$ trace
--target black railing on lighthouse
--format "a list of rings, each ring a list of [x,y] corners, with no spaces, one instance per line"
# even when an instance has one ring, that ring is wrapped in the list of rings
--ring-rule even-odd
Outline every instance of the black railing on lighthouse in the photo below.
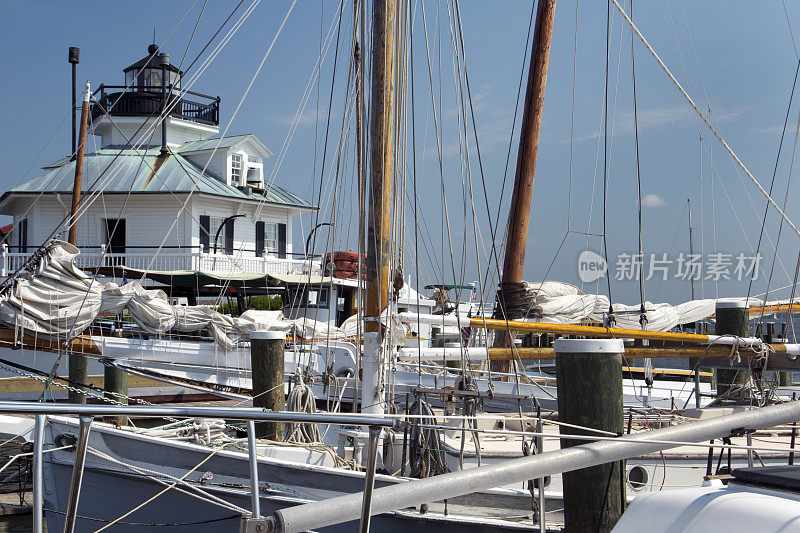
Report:
[[[94,120],[106,113],[112,116],[158,116],[160,112],[162,103],[162,86],[146,86],[133,88],[119,85],[109,85],[101,84],[94,94],[100,105],[92,105],[92,119]],[[212,125],[219,125],[219,112],[220,98],[191,91],[186,91],[170,86],[166,89],[170,96],[168,107],[173,107],[169,115],[176,118]],[[175,102],[179,94],[181,99]],[[194,98],[188,100],[187,95]]]

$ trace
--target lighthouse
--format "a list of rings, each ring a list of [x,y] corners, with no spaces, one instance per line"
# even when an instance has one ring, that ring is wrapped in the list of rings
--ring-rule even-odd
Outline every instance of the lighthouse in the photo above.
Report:
[[[81,268],[98,268],[103,275],[116,280],[135,278],[145,272],[194,272],[190,288],[197,290],[203,283],[214,284],[213,276],[291,274],[306,270],[308,262],[293,253],[292,230],[294,219],[315,209],[311,204],[265,177],[264,166],[272,152],[252,133],[219,137],[221,98],[196,91],[197,77],[172,64],[168,53],[151,44],[144,57],[122,69],[121,78],[113,84],[92,82],[89,134],[94,136],[86,141],[76,243],[81,252],[76,261]],[[5,192],[0,199],[0,213],[12,216],[15,221],[4,252],[6,270],[12,272],[39,246],[64,233],[71,200],[76,161],[68,156],[44,166],[42,174]]]
[[[206,140],[218,134],[220,98],[191,90],[196,81],[193,76],[184,82],[184,73],[176,66],[171,63],[169,53],[161,52],[156,45],[150,44],[147,55],[123,69],[122,84],[111,85],[101,84],[96,93],[96,100],[92,106],[92,128],[91,133],[101,138],[101,146],[165,146],[176,148],[188,142]]]

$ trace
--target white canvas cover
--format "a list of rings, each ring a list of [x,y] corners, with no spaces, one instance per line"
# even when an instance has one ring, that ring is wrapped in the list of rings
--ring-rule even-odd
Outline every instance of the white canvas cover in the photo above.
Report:
[[[160,334],[170,331],[187,332],[205,329],[211,333],[218,345],[227,350],[235,347],[240,340],[248,340],[250,331],[277,330],[303,339],[320,338],[338,339],[356,335],[356,316],[350,317],[340,328],[306,318],[286,321],[281,311],[247,311],[237,318],[222,314],[207,306],[173,306],[161,289],[145,289],[137,280],[121,286],[114,283],[102,285],[74,265],[74,258],[79,252],[74,246],[55,240],[33,270],[16,280],[9,291],[0,298],[0,323],[15,330],[51,339],[73,338],[83,332],[101,312],[115,313],[128,312],[140,327],[152,334]],[[608,299],[603,295],[583,294],[576,286],[560,282],[546,281],[537,283],[525,283],[526,303],[530,313],[526,320],[556,323],[576,323],[586,320],[601,322],[609,307]],[[718,300],[703,299],[685,302],[676,306],[665,303],[645,302],[648,330],[665,331],[679,325],[697,321],[713,314]],[[640,329],[640,306],[615,303],[613,307],[617,328]],[[392,332],[390,342],[396,346],[404,346],[406,331],[396,314],[389,320],[385,309],[380,320]],[[721,300],[742,302],[750,306],[787,304],[787,300],[768,302],[751,298],[726,298]]]
[[[79,250],[68,243],[57,241],[51,244],[34,271],[16,280],[10,292],[0,298],[0,323],[10,328],[51,339],[63,339],[75,337],[84,331],[101,312],[112,313],[128,312],[140,327],[151,334],[160,334],[170,331],[186,332],[207,329],[221,347],[227,350],[235,347],[240,339],[249,340],[249,332],[254,330],[275,329],[302,335],[323,330],[321,325],[299,326],[282,318],[282,312],[248,311],[238,318],[222,314],[207,306],[172,306],[165,292],[159,289],[145,289],[137,280],[120,286],[112,282],[103,286],[73,264]]]
[[[89,326],[100,310],[103,290],[101,284],[75,266],[73,260],[79,252],[74,246],[66,243],[59,243],[42,256],[34,271],[16,280],[10,291],[0,299],[0,321],[8,327],[53,339],[76,336]]]

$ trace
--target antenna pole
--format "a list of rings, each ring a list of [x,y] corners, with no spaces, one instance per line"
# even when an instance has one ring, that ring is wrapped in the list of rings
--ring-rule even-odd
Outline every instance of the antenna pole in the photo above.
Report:
[[[522,121],[514,186],[508,220],[505,256],[501,280],[494,317],[500,319],[518,319],[518,310],[512,309],[510,293],[518,291],[522,281],[527,237],[528,233],[534,180],[540,133],[548,65],[555,11],[556,0],[540,0],[537,12]],[[509,332],[498,332],[494,343],[495,347],[511,347],[512,338]],[[493,370],[507,373],[510,369],[510,361],[492,363]]]
[[[77,89],[76,85],[77,65],[79,62],[79,57],[80,49],[77,47],[69,47],[68,52],[68,61],[71,65],[72,95],[70,104],[72,112],[71,147],[71,158],[74,159],[76,150],[76,111]]]

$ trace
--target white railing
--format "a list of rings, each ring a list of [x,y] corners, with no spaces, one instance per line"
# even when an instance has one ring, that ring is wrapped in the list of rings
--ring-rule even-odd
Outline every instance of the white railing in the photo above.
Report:
[[[313,260],[282,258],[267,255],[261,257],[246,253],[229,255],[221,253],[208,253],[196,251],[161,251],[154,256],[155,250],[120,253],[105,253],[103,246],[99,249],[83,250],[75,259],[76,266],[86,270],[104,267],[123,266],[136,269],[154,271],[175,271],[179,270],[198,271],[221,275],[244,274],[290,274],[320,273],[319,262]],[[0,276],[7,276],[18,270],[30,256],[30,253],[10,253],[6,245],[0,245]]]

